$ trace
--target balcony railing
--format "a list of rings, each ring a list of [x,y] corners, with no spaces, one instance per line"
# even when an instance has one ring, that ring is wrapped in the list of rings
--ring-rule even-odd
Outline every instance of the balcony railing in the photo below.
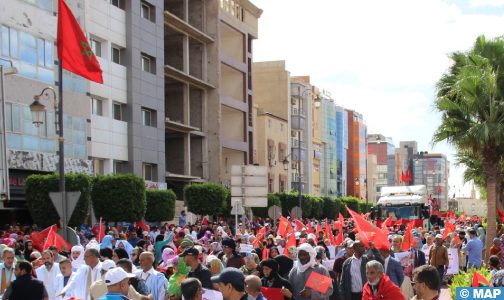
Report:
[[[291,111],[291,115],[296,116],[305,116],[305,113],[303,109],[297,108],[292,108]]]

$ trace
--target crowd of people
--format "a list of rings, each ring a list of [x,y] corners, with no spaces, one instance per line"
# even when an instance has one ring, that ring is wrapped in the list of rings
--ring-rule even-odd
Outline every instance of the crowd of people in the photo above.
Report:
[[[194,225],[188,224],[182,219],[179,225],[167,224],[160,226],[106,226],[106,236],[100,237],[96,228],[83,226],[77,230],[80,242],[67,252],[54,246],[38,250],[32,239],[37,227],[7,226],[0,232],[0,294],[2,299],[58,299],[102,299],[199,300],[203,299],[246,300],[303,300],[438,299],[442,284],[449,284],[449,249],[456,249],[459,270],[487,266],[492,271],[492,285],[504,287],[504,270],[500,270],[504,260],[504,235],[495,239],[488,258],[484,254],[485,232],[480,220],[474,222],[453,220],[449,231],[434,225],[430,230],[422,228],[407,228],[403,224],[386,228],[389,243],[375,244],[372,240],[364,240],[352,218],[346,219],[337,226],[330,220],[307,220],[302,227],[297,219],[288,217],[290,231],[285,232],[276,221],[258,219],[238,226],[228,226],[222,218],[211,224],[206,218]],[[328,222],[332,224],[330,232],[318,230]],[[335,245],[334,238],[341,232],[343,240]],[[406,237],[410,242],[404,248]]]

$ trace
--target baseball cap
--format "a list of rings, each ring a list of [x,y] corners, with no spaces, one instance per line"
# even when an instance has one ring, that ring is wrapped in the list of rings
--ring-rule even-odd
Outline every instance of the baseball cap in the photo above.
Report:
[[[102,262],[102,270],[106,271],[110,271],[109,270],[116,267],[116,265],[114,261],[107,259]]]
[[[185,255],[194,256],[198,256],[199,254],[199,253],[198,249],[197,249],[193,247],[191,248],[189,248],[184,251],[181,255],[182,256],[187,256]]]
[[[230,284],[237,290],[242,291],[244,290],[244,283],[245,277],[242,271],[238,269],[230,267],[228,267],[223,270],[219,275],[211,277],[212,284],[213,283],[217,283]]]
[[[436,239],[439,238],[443,239],[443,235],[439,234],[438,233],[435,237]]]
[[[110,286],[118,283],[127,278],[132,278],[136,276],[132,273],[128,273],[125,271],[120,267],[116,267],[111,269],[110,269],[105,276],[105,281],[107,286]]]

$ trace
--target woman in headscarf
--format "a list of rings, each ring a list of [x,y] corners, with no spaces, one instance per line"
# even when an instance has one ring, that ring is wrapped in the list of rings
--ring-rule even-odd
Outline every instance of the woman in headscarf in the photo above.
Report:
[[[278,248],[276,246],[272,246],[269,250],[269,258],[273,259],[278,256],[280,255]]]
[[[214,255],[216,256],[222,251],[222,247],[220,243],[218,242],[213,242],[210,244],[209,253],[210,255]]]
[[[144,252],[143,248],[137,246],[137,247],[134,248],[132,252],[131,258],[133,265],[133,266],[138,267],[140,266],[139,258],[141,253]]]
[[[100,249],[102,249],[106,248],[113,249],[112,240],[113,240],[113,236],[109,235],[105,235],[102,240],[101,244],[100,245]]]
[[[163,247],[168,244],[171,243],[175,235],[172,231],[168,233],[163,235],[160,234],[156,236],[155,247],[154,245],[155,253],[155,265],[158,265],[163,259],[162,257]]]
[[[163,268],[167,268],[169,260],[171,264],[171,261],[172,259],[177,256],[174,250],[168,247],[167,247],[163,249],[162,254],[162,263],[159,265]]]
[[[284,255],[280,255],[274,258],[274,260],[278,263],[279,267],[278,270],[278,274],[282,277],[287,279],[290,272],[294,265],[294,261],[290,258]]]
[[[224,266],[221,260],[219,259],[214,255],[209,255],[207,258],[207,267],[211,272],[212,276],[215,276],[220,274],[224,268]]]
[[[121,259],[126,259],[130,260],[130,254],[129,256],[125,249],[121,248],[117,248],[113,250],[112,260],[116,263]]]
[[[174,274],[170,277],[169,281],[167,295],[172,299],[181,299],[182,294],[180,285],[182,281],[186,278],[190,270],[190,269],[184,262],[182,257],[177,256],[172,259],[173,266],[174,270]]]
[[[131,255],[133,248],[133,247],[130,243],[125,240],[117,240],[115,246],[116,250],[118,248],[124,249],[128,255],[131,260]]]
[[[84,252],[85,252],[83,247],[79,245],[76,245],[71,248],[71,259],[72,269],[75,273],[84,263]]]
[[[285,300],[289,299],[285,295],[292,295],[292,288],[288,280],[279,275],[278,271],[279,267],[278,262],[272,259],[268,259],[261,262],[260,266],[262,270],[263,277],[261,278],[262,286],[268,288],[280,288]]]
[[[250,275],[254,275],[259,276],[260,271],[259,273],[258,267],[259,263],[259,258],[256,253],[247,253],[246,257],[246,261],[245,265],[243,265],[241,269],[243,273],[245,276]]]
[[[24,248],[23,255],[25,260],[29,262],[31,261],[31,257],[30,256],[33,251],[33,242],[30,240],[26,240],[24,244]]]

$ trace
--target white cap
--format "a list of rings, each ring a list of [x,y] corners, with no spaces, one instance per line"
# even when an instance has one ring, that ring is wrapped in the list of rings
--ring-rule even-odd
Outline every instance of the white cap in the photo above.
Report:
[[[111,269],[116,267],[116,265],[114,261],[107,259],[102,262],[102,270],[109,271]]]
[[[132,278],[136,276],[132,273],[128,273],[125,271],[120,267],[116,267],[111,269],[106,273],[105,278],[106,285],[109,286],[116,284],[127,278]]]
[[[443,236],[441,234],[437,234],[435,237],[436,239],[439,238],[443,239]]]

